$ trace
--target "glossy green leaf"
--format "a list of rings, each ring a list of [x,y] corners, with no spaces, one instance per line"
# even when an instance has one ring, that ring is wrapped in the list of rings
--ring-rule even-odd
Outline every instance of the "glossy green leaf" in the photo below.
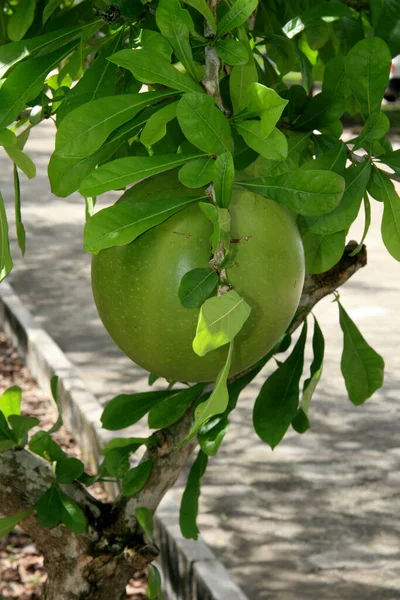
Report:
[[[203,151],[212,154],[220,154],[226,151],[232,151],[234,146],[232,135],[229,122],[222,112],[216,106],[212,97],[202,94],[189,93],[184,95],[178,103],[177,116],[179,124],[186,138],[194,145]]]
[[[62,409],[61,398],[59,397],[58,390],[59,376],[52,376],[50,383],[51,390],[52,396],[57,408],[57,419],[55,423],[48,431],[49,434],[55,433],[61,428],[63,424]]]
[[[322,273],[330,269],[339,261],[343,254],[345,246],[346,231],[342,231],[326,235],[307,232],[302,236],[302,240],[305,254],[306,272],[309,274],[315,274]]]
[[[16,386],[10,386],[0,397],[0,410],[7,420],[10,415],[21,415],[21,407],[22,391],[20,387]]]
[[[9,423],[20,445],[24,445],[24,439],[29,430],[39,425],[40,421],[35,417],[26,416],[22,416],[18,414],[13,414],[8,417]]]
[[[249,85],[258,81],[258,75],[256,66],[252,57],[249,56],[247,64],[235,66],[233,68],[229,79],[230,93],[234,114],[237,114],[246,108],[248,100],[247,92]]]
[[[212,253],[215,253],[222,246],[226,255],[229,250],[230,242],[230,228],[231,218],[228,209],[220,208],[209,202],[200,202],[199,205],[200,208],[213,225],[213,232],[210,238],[210,242]]]
[[[101,417],[101,421],[103,428],[112,431],[126,428],[136,423],[154,406],[176,392],[168,389],[163,391],[156,391],[133,394],[129,395],[125,394],[119,395],[112,399],[106,406]]]
[[[179,71],[167,60],[161,54],[148,50],[122,50],[113,55],[110,59],[114,63],[131,71],[136,79],[144,83],[158,83],[183,92],[203,92],[202,87],[189,76]]]
[[[183,307],[188,308],[199,308],[203,303],[217,287],[218,283],[218,276],[216,272],[209,268],[197,268],[189,271],[182,277],[178,291],[178,296]]]
[[[310,377],[304,381],[303,390],[300,406],[295,417],[292,422],[293,428],[299,433],[303,433],[309,429],[310,425],[308,415],[311,400],[322,374],[325,346],[324,337],[317,320],[314,316],[314,330],[312,343],[313,353],[313,360],[310,367]]]
[[[6,146],[5,150],[11,159],[18,168],[23,171],[26,176],[30,179],[36,177],[36,167],[31,158],[16,146]]]
[[[22,256],[24,256],[26,247],[26,235],[24,226],[22,221],[21,208],[21,204],[20,183],[18,171],[17,167],[14,163],[13,173],[14,181],[14,195],[15,217],[16,231],[18,244],[21,251]]]
[[[396,260],[400,261],[400,199],[392,181],[383,171],[376,169],[375,173],[376,177],[379,182],[379,200],[383,201],[384,205],[384,209],[381,228],[382,239],[388,251]]]
[[[198,433],[198,439],[200,447],[205,454],[209,456],[214,456],[216,455],[223,440],[229,428],[229,422],[227,417],[222,415],[217,415],[216,417],[212,418],[205,424],[201,428]]]
[[[299,170],[291,172],[284,173],[276,177],[265,177],[258,179],[237,182],[240,186],[285,205],[296,213],[306,215],[320,215],[332,211],[339,203],[343,195],[344,187],[344,179],[336,173],[328,171],[305,171]]]
[[[212,13],[206,1],[207,0],[183,0],[185,4],[187,4],[197,10],[209,23],[214,33],[216,32],[217,27]]]
[[[18,41],[22,39],[32,24],[34,19],[36,4],[36,0],[20,0],[17,6],[14,7],[14,11],[8,21],[7,28],[7,32],[8,36],[11,41]]]
[[[42,22],[43,26],[45,25],[48,20],[59,6],[60,6],[60,0],[47,0],[46,4],[43,10]]]
[[[146,146],[152,146],[164,137],[167,131],[167,124],[176,117],[177,102],[174,102],[162,107],[149,118],[140,136],[140,141]]]
[[[13,267],[13,263],[10,251],[7,216],[6,213],[3,198],[0,192],[0,282],[6,277]]]
[[[388,117],[382,112],[375,112],[369,116],[360,134],[356,139],[353,148],[353,152],[360,148],[366,143],[376,141],[374,140],[379,140],[385,136],[389,129],[390,125]]]
[[[299,338],[291,354],[284,362],[280,363],[277,369],[264,383],[254,405],[253,418],[254,429],[259,437],[273,449],[278,445],[296,415],[299,399],[299,382],[302,374],[304,359],[304,351],[307,334],[307,322],[305,321]]]
[[[171,95],[171,91],[147,92],[139,94],[126,94],[118,96],[98,98],[98,99],[80,106],[68,114],[63,120],[57,131],[56,140],[56,151],[68,157],[82,158],[96,151],[107,138],[110,133],[131,119],[145,107]]]
[[[173,394],[167,397],[150,409],[148,417],[148,424],[150,429],[159,429],[168,427],[180,419],[194,400],[199,396],[205,385],[206,384],[200,383],[182,390],[178,390]]]
[[[252,118],[258,116],[262,117],[262,130],[265,135],[268,128],[271,132],[280,118],[289,101],[278,95],[276,91],[259,83],[254,82],[249,85],[247,89],[248,98],[246,111],[240,117]]]
[[[29,443],[29,448],[32,452],[41,456],[50,462],[55,462],[65,459],[66,455],[59,445],[52,439],[48,432],[43,431],[39,431],[33,435]]]
[[[17,439],[14,433],[10,428],[7,422],[6,418],[2,412],[0,412],[0,452],[7,450],[12,447],[16,445]]]
[[[189,40],[189,34],[188,19],[193,30],[193,26],[190,15],[187,10],[181,8],[180,0],[159,0],[156,12],[156,23],[161,33],[168,41],[174,50],[177,57],[181,62],[185,68],[187,73],[197,82],[197,76],[193,59],[191,46]]]
[[[343,351],[341,361],[341,368],[349,397],[352,403],[356,405],[361,404],[383,385],[384,371],[384,362],[381,356],[374,350],[370,347],[340,302],[338,302],[340,319],[340,325],[343,332]]]
[[[385,164],[389,166],[394,171],[396,175],[400,176],[400,149],[399,149],[384,155],[384,156],[380,157],[380,160]]]
[[[228,208],[232,197],[232,191],[235,175],[235,169],[232,154],[228,151],[227,153],[221,154],[214,163],[214,186],[215,198],[217,205],[223,208]]]
[[[351,91],[359,103],[364,118],[366,118],[375,111],[379,111],[381,106],[382,98],[388,83],[391,61],[391,55],[389,49],[384,41],[378,38],[370,37],[360,41],[354,46],[349,51],[346,58],[346,76],[347,82]]]
[[[334,56],[326,65],[324,71],[324,76],[322,86],[322,91],[326,94],[332,96],[339,96],[346,99],[350,94],[350,90],[346,78],[346,58],[343,56]]]
[[[7,129],[2,129],[0,132],[0,145],[4,147],[7,146],[16,145],[17,143],[17,137],[11,130],[6,128]]]
[[[248,318],[251,311],[250,307],[245,300],[241,297],[233,289],[221,296],[212,297],[205,301],[200,310],[195,337],[193,341],[193,349],[198,356],[203,356],[209,352],[223,345],[230,343],[241,329]]]
[[[150,540],[153,536],[154,530],[154,521],[152,512],[148,508],[144,507],[138,507],[135,511],[135,515],[138,522],[140,526],[148,537]]]
[[[141,33],[141,44],[143,49],[148,50],[154,53],[160,54],[169,62],[171,61],[171,57],[173,50],[167,39],[158,32],[150,30],[144,29]]]
[[[250,148],[251,148],[265,158],[273,160],[283,160],[287,157],[288,151],[288,147],[287,140],[283,133],[277,128],[272,129],[272,133],[268,128],[266,134],[263,133],[262,121],[256,120],[248,120],[240,123],[236,123],[236,127],[238,131]]]
[[[347,147],[342,141],[338,141],[328,150],[318,156],[318,158],[308,161],[301,166],[301,170],[319,170],[332,171],[340,175],[344,175],[347,158]]]
[[[228,11],[221,19],[218,25],[217,32],[217,37],[221,38],[235,28],[240,26],[247,20],[257,7],[258,0],[235,0]]]
[[[62,504],[60,496],[56,486],[52,485],[39,499],[35,507],[39,523],[44,527],[49,528],[53,528],[60,522],[61,516]]]
[[[234,39],[225,39],[221,40],[218,40],[215,46],[218,54],[221,60],[227,64],[232,66],[243,65],[247,64],[249,60],[249,56],[248,52],[246,48],[243,44],[238,41]]]
[[[85,532],[87,527],[87,522],[84,514],[77,504],[60,490],[58,488],[58,493],[61,501],[60,520],[68,529],[74,533],[81,534]]]
[[[349,167],[344,174],[345,185],[346,184],[342,199],[338,205],[332,212],[315,217],[308,217],[303,221],[306,229],[312,233],[326,234],[335,233],[347,229],[356,218],[360,208],[363,196],[366,190],[371,170],[371,162],[368,160]]]
[[[306,147],[310,137],[309,133],[288,132],[288,153],[285,160],[272,160],[259,156],[252,166],[254,177],[271,176],[276,176],[283,173],[294,170],[298,168],[301,155]]]
[[[202,154],[178,154],[128,157],[117,159],[100,166],[85,178],[80,187],[80,193],[85,196],[97,196],[108,191],[115,189],[119,189],[153,175],[173,169],[186,163],[201,155]]]
[[[357,247],[351,252],[350,256],[354,256],[360,252],[362,248],[369,230],[371,222],[371,207],[368,195],[366,192],[363,199],[364,201],[364,216],[365,214],[364,228],[361,240]]]
[[[161,576],[158,569],[152,564],[147,565],[147,571],[148,575],[147,580],[147,597],[151,600],[163,600],[163,596],[161,590]]]
[[[180,508],[180,528],[183,536],[187,539],[191,539],[198,540],[199,530],[196,523],[198,512],[198,506],[201,488],[201,480],[206,470],[208,462],[208,458],[206,454],[200,450],[190,470],[185,489],[182,498]]]
[[[147,460],[129,470],[125,475],[123,481],[123,494],[126,496],[132,496],[136,494],[143,488],[147,481],[150,476],[153,466],[153,460]]]
[[[183,165],[183,167],[179,170],[178,177],[182,184],[190,188],[198,188],[207,185],[214,178],[214,159],[211,157],[205,157],[192,160]]]
[[[4,517],[0,518],[0,539],[4,537],[10,533],[15,527],[17,525],[22,521],[28,517],[33,511],[33,509],[27,509],[27,510],[11,516],[9,517]]]
[[[352,18],[353,14],[349,7],[338,2],[328,2],[324,1],[318,3],[300,14],[300,15],[293,18],[284,25],[282,29],[289,39],[290,39],[302,32],[307,25],[312,24],[315,20],[322,19],[328,22],[344,17]]]
[[[84,472],[84,464],[78,458],[70,457],[57,462],[55,471],[56,479],[57,483],[61,485],[68,484],[72,483],[74,480],[78,480]]]
[[[301,131],[311,131],[323,128],[338,120],[343,114],[345,109],[344,100],[339,96],[322,92],[310,98],[304,110],[293,123],[294,129]]]
[[[202,200],[205,196],[196,197],[159,200],[151,202],[122,202],[101,210],[86,221],[84,232],[84,249],[88,252],[97,254],[101,249],[129,244],[145,231],[163,222],[169,217],[193,203]]]

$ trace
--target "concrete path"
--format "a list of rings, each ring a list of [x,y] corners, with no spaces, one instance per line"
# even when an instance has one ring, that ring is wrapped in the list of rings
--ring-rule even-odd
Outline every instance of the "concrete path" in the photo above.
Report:
[[[303,436],[290,432],[274,453],[260,441],[252,430],[251,411],[262,377],[246,390],[232,419],[231,429],[217,457],[210,461],[202,490],[200,525],[204,537],[251,600],[270,598],[277,600],[367,600],[400,599],[400,426],[400,355],[398,351],[400,339],[400,265],[387,255],[379,236],[380,204],[375,202],[373,208],[374,224],[368,237],[369,265],[354,277],[341,293],[343,303],[370,344],[385,357],[387,367],[385,388],[362,407],[356,408],[347,399],[339,368],[341,335],[338,325],[338,307],[327,298],[315,310],[326,337],[326,359],[322,381],[313,401],[312,429]],[[47,123],[34,132],[26,148],[38,167],[37,179],[22,182],[23,217],[27,231],[27,255],[22,259],[14,242],[15,268],[9,279],[16,291],[77,367],[89,388],[103,401],[122,391],[131,392],[146,389],[147,374],[127,360],[113,344],[99,322],[91,296],[89,257],[81,250],[85,203],[78,195],[64,200],[50,195],[46,172],[48,158],[53,146],[52,125]],[[1,155],[0,188],[7,202],[12,229],[12,170],[8,160]],[[352,237],[359,239],[362,222],[353,227]],[[111,202],[115,196],[110,194],[101,199],[102,206]]]

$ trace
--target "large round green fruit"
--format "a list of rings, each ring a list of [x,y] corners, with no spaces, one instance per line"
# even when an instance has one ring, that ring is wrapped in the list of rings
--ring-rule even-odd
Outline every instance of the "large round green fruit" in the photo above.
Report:
[[[199,358],[192,349],[199,309],[182,308],[178,296],[178,290],[182,276],[191,269],[208,266],[210,258],[210,238],[212,226],[198,205],[194,203],[161,224],[149,230],[127,245],[103,250],[92,259],[92,283],[95,301],[103,324],[115,342],[135,363],[160,376],[177,381],[210,381],[215,379],[226,360],[228,347],[224,346]],[[231,375],[249,367],[271,349],[285,331],[297,308],[304,280],[304,257],[300,236],[292,214],[276,203],[247,191],[234,191],[230,207],[231,217],[231,237],[236,240],[247,239],[231,244],[231,258],[234,264],[228,268],[229,282],[251,307],[251,314],[235,340]],[[169,173],[143,181],[132,188],[120,199],[127,202],[154,200],[174,196],[200,195],[198,190],[190,190],[179,183],[175,173]]]

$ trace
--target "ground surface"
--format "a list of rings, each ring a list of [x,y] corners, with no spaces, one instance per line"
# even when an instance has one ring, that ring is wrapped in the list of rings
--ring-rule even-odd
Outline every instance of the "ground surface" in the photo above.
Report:
[[[0,539],[0,600],[12,599],[21,600],[39,600],[43,583],[46,578],[46,573],[43,567],[43,560],[33,540],[18,528],[7,536]],[[18,385],[22,389],[23,395],[22,412],[40,419],[41,428],[49,429],[57,417],[55,408],[48,396],[39,389],[4,333],[0,331],[0,394],[10,386]],[[81,458],[80,450],[74,439],[63,426],[53,437],[69,455]],[[127,589],[129,595],[127,600],[142,600],[146,597],[144,573],[138,573],[136,578],[131,581]],[[100,485],[91,486],[91,491],[97,498],[102,500],[107,499]]]
[[[315,310],[325,334],[327,347],[323,379],[313,401],[312,430],[300,437],[292,431],[273,453],[252,432],[251,411],[262,377],[243,394],[226,440],[217,457],[211,461],[204,480],[199,523],[204,537],[252,600],[268,598],[279,600],[392,600],[400,599],[400,456],[399,423],[400,356],[398,350],[400,335],[399,301],[400,295],[400,265],[387,255],[379,236],[380,204],[374,201],[372,227],[367,239],[370,259],[368,267],[356,275],[341,293],[343,303],[371,345],[385,357],[387,365],[386,383],[382,390],[362,407],[353,407],[347,399],[339,368],[341,335],[338,329],[337,306],[327,298]],[[8,279],[44,327],[74,362],[88,386],[103,402],[121,391],[130,392],[146,389],[147,374],[127,360],[113,344],[101,326],[93,304],[90,288],[90,260],[81,249],[84,218],[84,202],[77,194],[65,200],[50,195],[46,174],[48,156],[53,147],[52,126],[47,124],[32,134],[27,150],[38,166],[38,178],[22,184],[23,214],[28,234],[26,258],[21,260],[14,244],[15,270]],[[7,201],[12,224],[12,172],[10,163],[2,156],[0,187]],[[359,238],[363,223],[358,223],[350,237]],[[102,206],[116,197],[110,194],[99,200]]]

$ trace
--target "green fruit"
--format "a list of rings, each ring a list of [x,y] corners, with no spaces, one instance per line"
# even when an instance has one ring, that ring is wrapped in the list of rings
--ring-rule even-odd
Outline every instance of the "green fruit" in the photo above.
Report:
[[[192,349],[199,309],[182,308],[178,296],[178,290],[182,276],[191,269],[208,266],[210,255],[210,238],[212,226],[197,204],[193,204],[140,236],[130,244],[103,250],[92,259],[92,285],[97,308],[105,327],[118,346],[138,365],[169,380],[184,381],[210,381],[216,378],[226,359],[228,347],[224,346],[199,358]],[[248,239],[231,244],[230,258],[233,263],[228,270],[229,282],[251,307],[251,314],[235,340],[231,375],[249,367],[270,350],[286,330],[297,308],[304,281],[304,257],[300,236],[291,213],[276,203],[247,191],[234,191],[230,207],[231,217],[231,237],[236,240]],[[179,183],[175,173],[169,173],[146,180],[130,189],[120,200],[129,202],[151,200],[174,196],[199,195],[199,191],[186,188]]]

